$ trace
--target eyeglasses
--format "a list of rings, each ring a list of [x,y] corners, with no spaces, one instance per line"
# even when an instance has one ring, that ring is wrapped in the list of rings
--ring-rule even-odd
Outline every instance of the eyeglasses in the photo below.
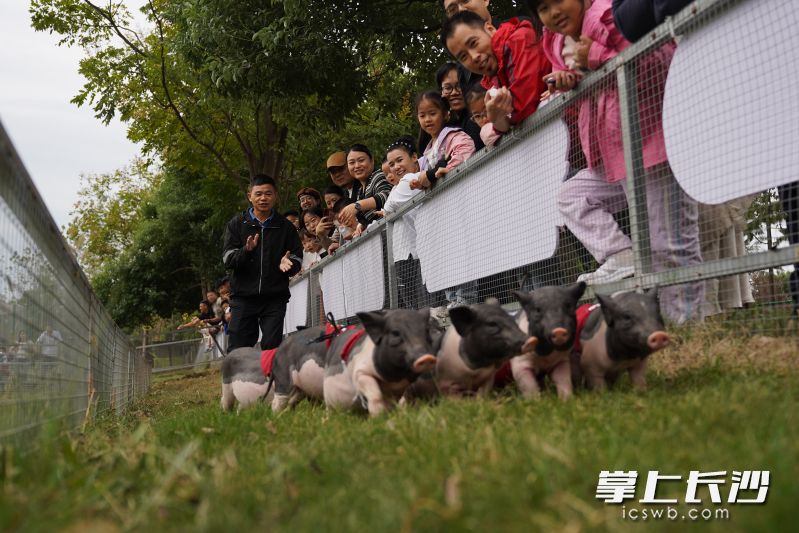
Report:
[[[461,89],[460,85],[453,85],[445,84],[441,86],[441,93],[443,97],[449,94],[456,93],[462,93],[462,89]]]
[[[475,122],[479,120],[487,118],[487,113],[485,112],[479,112],[471,115],[471,120]]]

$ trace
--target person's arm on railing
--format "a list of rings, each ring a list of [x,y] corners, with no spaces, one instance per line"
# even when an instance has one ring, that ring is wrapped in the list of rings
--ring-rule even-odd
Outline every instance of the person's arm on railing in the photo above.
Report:
[[[600,16],[600,21],[607,33],[605,42],[594,41],[585,35],[581,36],[575,47],[574,58],[575,62],[579,67],[590,70],[596,70],[602,65],[617,55],[631,44],[624,37],[615,25],[611,10],[607,10]]]
[[[467,160],[475,153],[475,146],[474,142],[469,135],[462,131],[451,134],[452,138],[450,142],[448,153],[448,160],[446,169],[451,170]]]

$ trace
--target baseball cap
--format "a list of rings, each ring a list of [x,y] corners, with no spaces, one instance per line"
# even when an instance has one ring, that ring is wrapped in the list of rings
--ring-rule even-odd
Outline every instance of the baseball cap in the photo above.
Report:
[[[337,151],[339,152],[335,152],[328,157],[326,165],[326,168],[329,169],[333,167],[341,167],[347,165],[346,158],[346,153],[342,151]]]

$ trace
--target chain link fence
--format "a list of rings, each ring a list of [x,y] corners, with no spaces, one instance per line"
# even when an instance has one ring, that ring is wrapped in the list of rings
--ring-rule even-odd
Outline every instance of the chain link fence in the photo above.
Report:
[[[140,341],[144,343],[135,348],[145,355],[152,363],[152,374],[160,374],[197,369],[202,370],[219,363],[226,354],[227,337],[223,330],[213,334],[207,331],[197,330],[186,331],[174,336],[177,340],[151,343],[149,335],[145,332]]]
[[[26,443],[45,426],[73,429],[105,412],[123,412],[130,401],[148,391],[152,366],[141,351],[136,351],[125,334],[115,325],[92,291],[86,278],[39,195],[4,129],[0,123],[0,441]]]
[[[588,280],[587,295],[659,287],[662,313],[672,324],[694,324],[715,316],[763,333],[792,334],[799,290],[794,265],[799,258],[799,194],[795,140],[799,134],[799,100],[795,98],[792,47],[772,47],[772,39],[792,43],[797,20],[796,5],[788,0],[700,0],[603,64],[593,65],[574,90],[555,95],[527,121],[502,138],[499,144],[476,153],[427,193],[413,197],[396,212],[369,227],[367,232],[295,279],[286,324],[287,334],[302,325],[320,325],[327,310],[343,321],[359,312],[387,307],[440,308],[494,297],[511,306],[515,303],[512,291]],[[761,72],[781,72],[788,80],[764,82]]]

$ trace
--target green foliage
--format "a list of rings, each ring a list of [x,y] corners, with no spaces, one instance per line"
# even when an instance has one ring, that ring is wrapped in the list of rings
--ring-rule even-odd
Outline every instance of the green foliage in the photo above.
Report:
[[[116,322],[124,328],[130,329],[150,322],[154,316],[168,317],[179,311],[193,310],[208,288],[223,274],[221,259],[223,231],[230,216],[229,207],[243,202],[238,187],[223,178],[199,178],[195,175],[181,171],[164,171],[161,184],[139,208],[137,215],[138,220],[128,246],[104,265],[92,280],[95,290]]]
[[[70,214],[71,220],[65,231],[65,235],[76,252],[78,259],[89,276],[97,272],[108,259],[120,253],[131,245],[134,228],[139,218],[139,208],[155,190],[159,184],[160,174],[151,171],[146,162],[142,160],[136,160],[131,166],[116,171],[112,173],[82,176],[82,187],[78,192],[78,200]]]
[[[763,249],[763,245],[770,245],[773,249],[786,240],[784,234],[784,226],[785,214],[782,209],[777,189],[771,189],[756,195],[746,215],[747,224],[746,237],[746,242],[749,247],[759,250]]]

